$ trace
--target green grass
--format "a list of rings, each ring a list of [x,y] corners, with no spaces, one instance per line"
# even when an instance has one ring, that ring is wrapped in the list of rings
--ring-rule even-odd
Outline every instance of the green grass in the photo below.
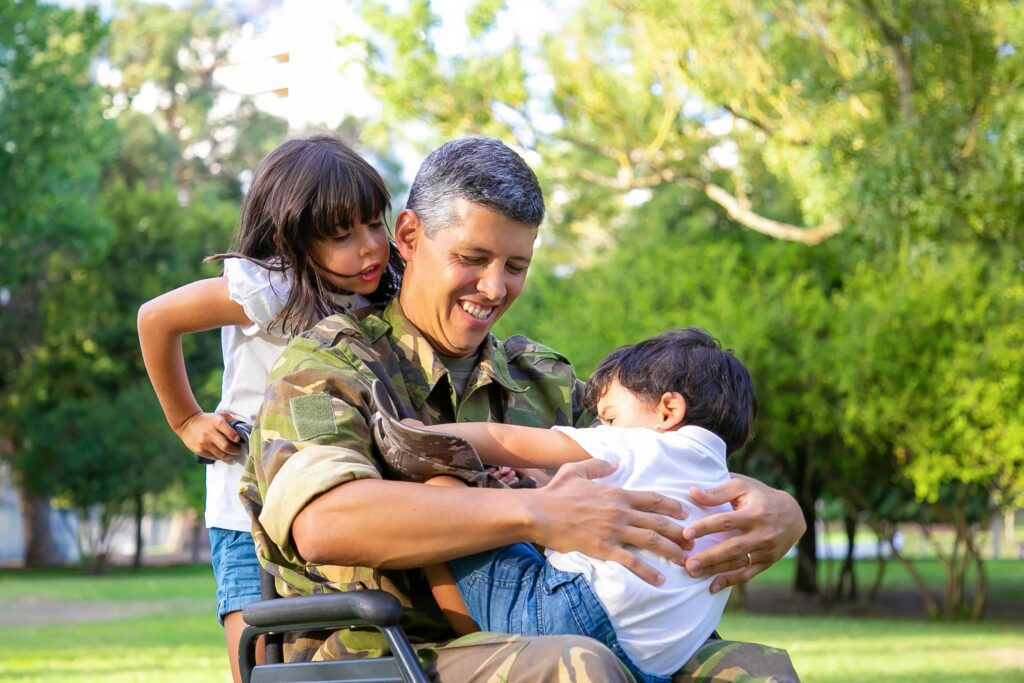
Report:
[[[207,566],[119,571],[105,577],[86,577],[71,571],[0,571],[0,610],[13,599],[59,599],[70,612],[89,611],[102,602],[162,601],[165,609],[145,617],[29,628],[13,626],[0,628],[0,682],[66,681],[72,683],[100,681],[115,683],[221,682],[230,680],[221,632],[212,614],[213,579]],[[901,681],[947,683],[955,681],[1007,682],[1024,680],[1024,630],[1019,624],[930,622],[925,620],[759,615],[728,612],[719,628],[725,637],[764,643],[788,649],[804,681],[834,683],[845,681]],[[1018,562],[993,563],[993,583],[1001,590],[1021,591],[1024,578]],[[760,577],[757,581],[788,585],[793,566],[781,566]],[[926,575],[941,578],[939,563],[923,564]],[[868,567],[859,574],[865,582],[873,571]],[[890,568],[892,581],[899,581],[895,566]]]
[[[1024,563],[1014,559],[987,560],[985,564],[989,584],[988,593],[989,599],[1024,599]],[[754,579],[754,585],[766,585],[787,586],[792,585],[795,559],[783,559]],[[940,592],[945,580],[945,568],[938,559],[922,559],[913,561],[915,567],[929,585]],[[916,590],[911,577],[897,561],[889,560],[885,569],[884,589],[903,589]],[[877,569],[877,560],[861,560],[856,563],[856,574],[859,586],[867,590],[874,580]],[[819,581],[825,583],[826,562],[819,559],[818,568]],[[832,561],[833,580],[837,580],[842,561]],[[968,587],[973,588],[973,570],[968,577]]]
[[[728,612],[721,622],[720,631],[725,638],[758,642],[787,649],[804,682],[838,683],[849,681],[951,683],[955,682],[1018,683],[1024,679],[1024,628],[993,624],[945,623],[908,620],[856,619],[833,617],[797,617],[747,614]]]
[[[0,681],[90,683],[101,681],[108,683],[174,683],[179,681],[221,683],[230,679],[222,632],[210,610],[188,613],[166,613],[123,621],[46,627],[38,629],[0,628]]]
[[[114,568],[107,574],[100,576],[88,576],[74,570],[57,569],[51,570],[0,570],[0,601],[10,598],[30,595],[34,597],[76,602],[107,600],[134,600],[209,597],[212,601],[215,590],[212,572],[207,564],[175,567],[148,567],[137,570],[126,568]]]
[[[93,621],[73,624],[0,628],[0,681],[91,683],[98,680],[107,683],[170,683],[179,681],[220,683],[231,680],[223,639],[223,633],[214,616],[215,588],[211,570],[206,566],[114,570],[108,575],[97,577],[66,570],[33,571],[13,570],[0,571],[0,608],[11,600],[33,598],[44,608],[55,600],[76,617],[97,609],[99,603],[160,602],[153,614],[114,621]]]

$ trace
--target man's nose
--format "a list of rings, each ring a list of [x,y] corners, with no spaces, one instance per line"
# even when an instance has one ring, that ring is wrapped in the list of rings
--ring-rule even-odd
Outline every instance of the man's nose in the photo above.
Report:
[[[493,302],[499,301],[504,298],[506,291],[506,287],[504,269],[500,264],[495,263],[488,267],[482,275],[478,282],[478,291],[482,294],[489,300]]]

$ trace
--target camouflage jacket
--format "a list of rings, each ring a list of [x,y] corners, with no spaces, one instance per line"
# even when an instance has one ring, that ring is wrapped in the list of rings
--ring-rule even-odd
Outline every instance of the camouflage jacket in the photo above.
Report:
[[[496,421],[543,427],[590,421],[582,409],[581,386],[565,357],[520,335],[501,342],[490,335],[484,342],[478,364],[469,379],[461,401],[457,402],[445,367],[426,340],[404,316],[396,299],[382,312],[371,311],[359,320],[336,314],[293,340],[272,367],[241,490],[242,500],[254,522],[253,531],[260,563],[276,578],[281,595],[314,594],[376,587],[394,594],[407,609],[404,627],[413,643],[439,642],[453,636],[433,600],[420,570],[405,571],[318,565],[305,562],[297,553],[290,532],[292,522],[305,505],[316,496],[357,478],[383,478],[384,468],[371,436],[369,421],[375,410],[369,390],[374,377],[383,380],[403,417],[414,417],[428,424],[462,421]],[[291,659],[377,655],[384,650],[383,640],[374,631],[340,631],[328,639],[299,639]]]

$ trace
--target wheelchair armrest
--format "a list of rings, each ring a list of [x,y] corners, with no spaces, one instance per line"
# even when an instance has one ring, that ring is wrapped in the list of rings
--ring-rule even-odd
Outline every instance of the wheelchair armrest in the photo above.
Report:
[[[298,624],[321,623],[328,622],[337,626],[361,624],[377,626],[388,626],[397,625],[402,615],[402,608],[397,598],[386,592],[375,590],[360,590],[348,592],[267,600],[251,604],[244,608],[243,617],[247,624],[258,628],[293,627]]]
[[[376,627],[385,638],[405,681],[409,683],[428,683],[414,651],[399,624],[403,609],[396,597],[381,590],[360,590],[347,592],[266,600],[248,605],[243,611],[243,619],[247,624],[241,635],[239,645],[239,663],[242,680],[249,683],[255,665],[256,637],[261,634],[341,628],[360,625]]]

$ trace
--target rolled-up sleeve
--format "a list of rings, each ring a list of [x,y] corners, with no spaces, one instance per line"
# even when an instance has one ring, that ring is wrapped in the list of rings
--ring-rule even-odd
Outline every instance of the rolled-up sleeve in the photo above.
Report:
[[[338,486],[357,479],[382,479],[381,475],[372,461],[356,451],[341,447],[313,445],[299,450],[282,465],[268,487],[263,509],[258,519],[271,539],[281,548],[292,547],[291,528],[295,518],[313,498]]]

